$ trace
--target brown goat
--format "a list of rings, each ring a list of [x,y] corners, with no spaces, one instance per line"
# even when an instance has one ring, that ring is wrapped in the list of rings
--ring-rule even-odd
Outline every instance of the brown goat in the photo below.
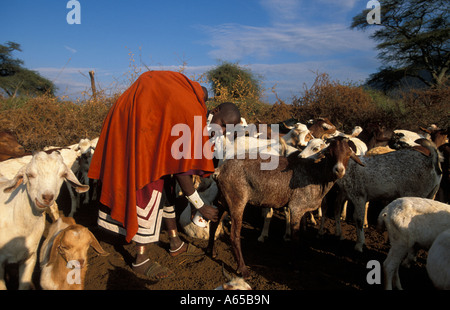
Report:
[[[46,290],[83,290],[85,276],[87,269],[88,248],[92,246],[96,252],[104,256],[109,255],[103,249],[93,234],[85,227],[75,223],[74,219],[69,217],[60,217],[57,221],[50,226],[48,235],[42,246],[40,257],[41,269],[41,278],[40,283],[42,288]]]
[[[371,122],[364,127],[362,132],[357,137],[364,142],[369,150],[376,147],[383,146],[387,146],[389,142],[392,138],[394,134],[394,129],[389,128],[382,124],[377,122]]]
[[[273,170],[261,170],[262,159],[229,159],[221,167],[217,169],[215,175],[220,191],[220,198],[222,206],[227,206],[231,217],[231,243],[238,266],[237,272],[242,274],[243,278],[248,278],[249,274],[241,252],[240,235],[244,210],[247,204],[269,208],[280,208],[287,205],[291,213],[291,227],[294,241],[299,241],[299,231],[301,219],[306,212],[318,209],[324,196],[338,179],[344,176],[350,158],[363,165],[350,147],[346,138],[340,137],[331,140],[329,147],[321,151],[316,159],[292,157],[288,158],[280,157],[278,167]],[[208,251],[215,257],[214,240],[210,238]]]
[[[325,139],[331,137],[332,135],[336,133],[336,128],[331,122],[328,118],[317,118],[309,121],[308,121],[307,125],[310,132],[313,137],[316,138]]]

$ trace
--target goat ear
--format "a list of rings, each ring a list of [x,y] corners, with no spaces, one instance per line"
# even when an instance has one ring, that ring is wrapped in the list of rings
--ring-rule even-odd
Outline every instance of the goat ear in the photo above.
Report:
[[[50,252],[48,263],[56,261],[59,250],[59,246],[61,242],[61,239],[64,233],[62,230],[60,233],[59,232],[55,238],[54,238]]]
[[[431,134],[431,131],[421,126],[419,126],[420,130],[422,130],[422,131],[427,133],[430,134]]]
[[[5,192],[3,193],[10,193],[16,189],[17,187],[23,183],[26,184],[25,174],[26,166],[25,166],[21,168],[14,177],[13,179],[7,182],[3,191]]]
[[[87,192],[89,189],[89,185],[85,185],[81,184],[74,174],[71,169],[67,168],[66,169],[66,173],[65,178],[67,182],[69,182],[70,185],[75,188],[76,192],[81,193]]]
[[[432,156],[431,155],[431,153],[429,149],[425,147],[420,145],[416,145],[411,148],[419,152],[428,157]]]
[[[363,164],[357,155],[353,152],[352,152],[350,156],[351,160],[352,159],[358,164],[364,167],[366,165],[364,164]]]
[[[106,256],[110,254],[103,249],[98,241],[92,233],[88,230],[89,233],[91,237],[91,244],[90,244],[96,252],[103,256]]]

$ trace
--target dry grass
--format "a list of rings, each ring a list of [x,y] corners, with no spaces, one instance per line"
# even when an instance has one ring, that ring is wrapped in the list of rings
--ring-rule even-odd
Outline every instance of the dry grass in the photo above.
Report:
[[[82,138],[88,138],[92,139],[100,134],[102,123],[109,109],[113,102],[114,98],[110,98],[106,100],[89,101],[78,104],[70,101],[62,101],[57,98],[53,98],[46,96],[41,96],[32,98],[18,98],[0,101],[0,130],[8,130],[13,131],[17,134],[19,142],[29,151],[41,150],[44,146],[66,146],[76,143]]]

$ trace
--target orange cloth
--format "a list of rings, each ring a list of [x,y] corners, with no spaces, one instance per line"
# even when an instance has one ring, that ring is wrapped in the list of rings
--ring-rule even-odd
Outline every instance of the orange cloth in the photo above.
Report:
[[[204,100],[203,90],[199,84],[190,80],[181,73],[165,71],[150,71],[141,75],[134,84],[119,97],[117,101],[111,108],[104,122],[97,146],[91,162],[88,178],[102,180],[102,190],[100,202],[111,209],[111,217],[123,224],[127,231],[126,239],[129,243],[138,230],[136,203],[136,191],[150,183],[159,180],[162,176],[196,170],[204,171],[206,175],[214,172],[213,160],[206,158],[203,152],[203,146],[207,144],[204,150],[211,151],[211,147],[208,136],[204,136],[202,131],[206,124],[207,109]],[[175,136],[171,135],[172,127],[176,124],[187,124],[190,129],[190,141],[191,159],[175,159],[171,153],[172,144],[184,135],[176,131]],[[194,130],[194,116],[201,116],[201,130]],[[194,159],[194,150],[201,148],[202,157],[198,159]],[[196,123],[197,129],[200,124]]]

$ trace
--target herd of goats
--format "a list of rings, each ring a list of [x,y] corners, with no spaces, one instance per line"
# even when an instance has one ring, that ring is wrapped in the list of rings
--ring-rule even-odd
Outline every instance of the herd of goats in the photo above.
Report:
[[[300,228],[306,215],[313,216],[312,212],[319,211],[324,215],[328,207],[334,209],[337,236],[341,236],[340,220],[348,202],[354,206],[353,218],[357,233],[355,251],[363,252],[364,246],[364,230],[369,202],[380,201],[387,205],[378,215],[378,227],[388,231],[390,250],[383,264],[384,276],[384,287],[402,289],[399,276],[399,266],[414,261],[419,247],[428,251],[426,270],[434,286],[439,289],[450,289],[450,255],[449,156],[448,129],[441,129],[433,125],[415,132],[404,130],[393,130],[376,123],[354,129],[350,134],[340,132],[327,118],[318,118],[305,123],[293,122],[290,127],[283,123],[277,136],[270,132],[239,135],[231,140],[225,135],[221,144],[229,155],[221,159],[213,175],[207,178],[194,178],[194,185],[205,203],[218,206],[221,221],[208,223],[207,227],[199,227],[191,221],[190,205],[179,217],[180,225],[188,236],[208,240],[208,253],[215,257],[215,240],[222,231],[222,221],[227,215],[231,222],[230,235],[231,246],[242,282],[250,276],[241,249],[240,236],[244,211],[247,205],[263,207],[265,219],[260,241],[266,239],[273,209],[284,208],[286,216],[286,236],[291,238],[295,247],[300,238]],[[0,289],[6,289],[5,266],[12,263],[19,263],[19,289],[33,288],[32,277],[36,263],[41,267],[40,286],[44,289],[83,289],[87,265],[87,253],[90,246],[101,255],[107,255],[95,237],[87,228],[75,223],[72,218],[80,203],[80,194],[85,193],[85,199],[89,199],[89,192],[97,187],[86,177],[97,140],[83,139],[78,143],[68,147],[47,149],[33,154],[27,154],[12,132],[1,132],[0,140]],[[56,201],[63,183],[70,188],[72,207],[68,217],[61,216]],[[269,169],[260,169],[272,159],[262,154],[248,156],[256,150],[261,150],[263,145],[270,156],[277,156],[277,165]],[[42,246],[38,250],[46,226],[45,213],[53,220]],[[79,270],[75,281],[68,281],[73,270]],[[323,233],[324,216],[318,233]],[[238,149],[244,156],[236,156]]]

